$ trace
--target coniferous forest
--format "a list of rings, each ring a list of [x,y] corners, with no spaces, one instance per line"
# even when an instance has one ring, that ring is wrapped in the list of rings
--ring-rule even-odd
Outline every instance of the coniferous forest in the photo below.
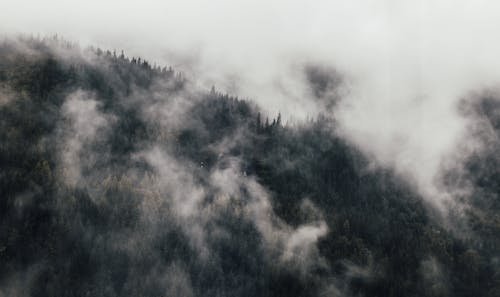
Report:
[[[463,167],[444,170],[440,183],[443,190],[453,194],[460,204],[445,215],[434,209],[409,182],[384,166],[374,166],[371,159],[338,133],[334,107],[341,98],[326,98],[322,95],[341,84],[338,74],[326,68],[310,66],[306,74],[317,97],[323,99],[328,112],[304,122],[290,123],[281,114],[271,115],[250,100],[222,93],[216,88],[203,89],[175,69],[155,65],[142,58],[126,56],[123,52],[84,48],[59,38],[21,38],[0,40],[0,296],[137,296],[152,297],[175,296],[430,296],[500,296],[500,97],[494,92],[480,92],[461,101],[462,117],[474,119],[478,124],[471,128],[468,137],[484,145],[468,155]]]

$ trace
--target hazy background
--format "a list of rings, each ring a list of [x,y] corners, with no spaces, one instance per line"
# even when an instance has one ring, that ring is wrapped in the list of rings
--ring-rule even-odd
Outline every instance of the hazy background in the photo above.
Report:
[[[335,1],[263,0],[245,1],[223,0],[207,1],[195,0],[151,1],[62,1],[10,1],[2,0],[0,12],[0,34],[7,35],[21,33],[47,35],[57,34],[85,45],[97,45],[108,49],[124,50],[130,56],[140,55],[153,62],[170,65],[196,79],[199,84],[207,89],[213,84],[220,90],[254,99],[272,115],[282,111],[286,119],[302,119],[318,114],[320,108],[315,104],[303,76],[302,66],[309,63],[332,66],[344,76],[344,97],[337,111],[340,127],[339,131],[382,164],[392,166],[411,180],[429,200],[439,206],[448,198],[434,186],[434,179],[444,158],[452,154],[467,123],[456,111],[456,102],[472,91],[494,86],[500,78],[500,43],[497,36],[500,31],[500,1],[407,1],[403,0],[367,1]]]

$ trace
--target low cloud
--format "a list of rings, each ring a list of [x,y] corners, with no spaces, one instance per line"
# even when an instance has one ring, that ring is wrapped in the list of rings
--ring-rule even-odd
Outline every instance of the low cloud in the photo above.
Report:
[[[82,178],[82,166],[91,167],[95,164],[97,156],[89,148],[96,141],[103,137],[106,130],[110,128],[112,118],[104,115],[98,110],[99,102],[94,99],[92,95],[80,90],[69,95],[62,107],[62,114],[65,119],[61,124],[61,136],[64,140],[61,149],[61,170],[63,177],[67,184],[74,186],[78,184]]]
[[[108,48],[124,49],[131,55],[141,55],[163,64],[172,65],[181,70],[199,86],[208,89],[213,85],[224,91],[255,100],[272,116],[281,111],[286,121],[303,120],[329,110],[332,104],[317,99],[318,90],[310,92],[310,80],[303,75],[303,63],[321,65],[320,69],[331,68],[342,74],[343,97],[335,112],[340,132],[384,167],[390,167],[413,183],[429,204],[445,212],[453,197],[449,197],[436,186],[443,159],[454,152],[466,125],[455,108],[461,97],[469,91],[498,83],[499,67],[497,56],[500,45],[491,38],[497,31],[499,5],[496,1],[483,0],[474,2],[424,1],[344,1],[254,1],[250,3],[223,0],[207,3],[199,0],[159,2],[149,1],[120,3],[116,1],[67,3],[57,0],[42,3],[27,0],[5,6],[0,15],[4,21],[3,34],[27,33],[60,34],[84,44],[98,44]],[[43,14],[37,13],[48,6],[57,8]],[[306,68],[309,78],[319,73]]]

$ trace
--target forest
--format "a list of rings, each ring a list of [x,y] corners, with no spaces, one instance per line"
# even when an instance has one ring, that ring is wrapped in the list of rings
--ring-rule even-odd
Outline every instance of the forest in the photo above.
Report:
[[[410,184],[391,169],[374,165],[372,160],[336,131],[335,105],[340,98],[325,98],[324,94],[341,84],[337,74],[325,68],[311,66],[305,73],[318,98],[325,101],[325,114],[304,122],[288,123],[281,114],[270,115],[251,100],[220,92],[215,87],[203,89],[171,67],[161,67],[142,58],[126,56],[123,52],[86,48],[59,38],[24,37],[0,40],[0,296],[314,296],[377,296],[381,297],[422,296],[500,296],[500,97],[494,92],[482,92],[461,101],[462,116],[476,120],[467,137],[484,145],[468,155],[463,166],[443,171],[442,190],[452,194],[463,208],[452,208],[444,219]]]

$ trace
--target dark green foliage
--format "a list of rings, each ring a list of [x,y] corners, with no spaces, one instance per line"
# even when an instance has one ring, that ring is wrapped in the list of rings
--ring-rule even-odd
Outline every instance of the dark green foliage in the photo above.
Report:
[[[165,279],[152,277],[164,273],[169,266],[181,267],[188,275],[193,294],[197,296],[317,296],[325,293],[325,284],[334,286],[344,295],[365,296],[494,296],[500,290],[499,249],[499,169],[498,146],[488,154],[472,157],[466,167],[467,179],[472,180],[479,194],[473,196],[474,212],[468,214],[478,241],[460,240],[429,217],[421,198],[406,184],[389,170],[368,168],[369,160],[342,138],[335,135],[335,122],[326,118],[292,127],[283,126],[280,114],[276,119],[264,121],[257,107],[247,101],[213,91],[205,92],[190,89],[188,82],[171,69],[153,67],[146,61],[96,49],[83,54],[76,46],[60,40],[29,40],[0,44],[0,96],[4,97],[0,104],[0,285],[8,282],[17,274],[33,274],[29,291],[32,296],[164,296]],[[318,251],[324,265],[304,274],[278,263],[278,258],[263,251],[261,235],[252,223],[230,211],[224,212],[207,226],[207,230],[224,230],[228,239],[222,240],[215,235],[205,239],[211,254],[208,260],[200,260],[182,226],[173,216],[169,204],[159,204],[154,232],[143,224],[142,201],[155,198],[160,194],[140,186],[136,179],[153,174],[152,168],[135,157],[138,152],[158,145],[194,168],[200,186],[208,183],[208,173],[226,164],[214,146],[228,140],[232,143],[223,153],[239,160],[243,175],[252,177],[270,193],[274,213],[290,226],[296,227],[320,217],[327,223],[329,232],[318,240]],[[68,185],[61,180],[59,168],[62,127],[68,126],[63,110],[65,99],[78,89],[94,95],[99,112],[111,115],[112,131],[106,139],[98,139],[84,148],[99,157],[81,168],[87,184]],[[171,102],[179,95],[189,102],[181,116],[182,126],[169,130],[144,116],[144,107]],[[325,72],[309,69],[308,74],[317,86],[320,98],[332,85],[337,86]],[[498,100],[484,101],[485,114],[498,136],[500,116],[490,111],[498,109]],[[425,262],[438,263],[440,268],[433,280],[426,279]],[[114,241],[131,238],[130,249],[134,249],[134,257],[128,250],[115,248]]]

